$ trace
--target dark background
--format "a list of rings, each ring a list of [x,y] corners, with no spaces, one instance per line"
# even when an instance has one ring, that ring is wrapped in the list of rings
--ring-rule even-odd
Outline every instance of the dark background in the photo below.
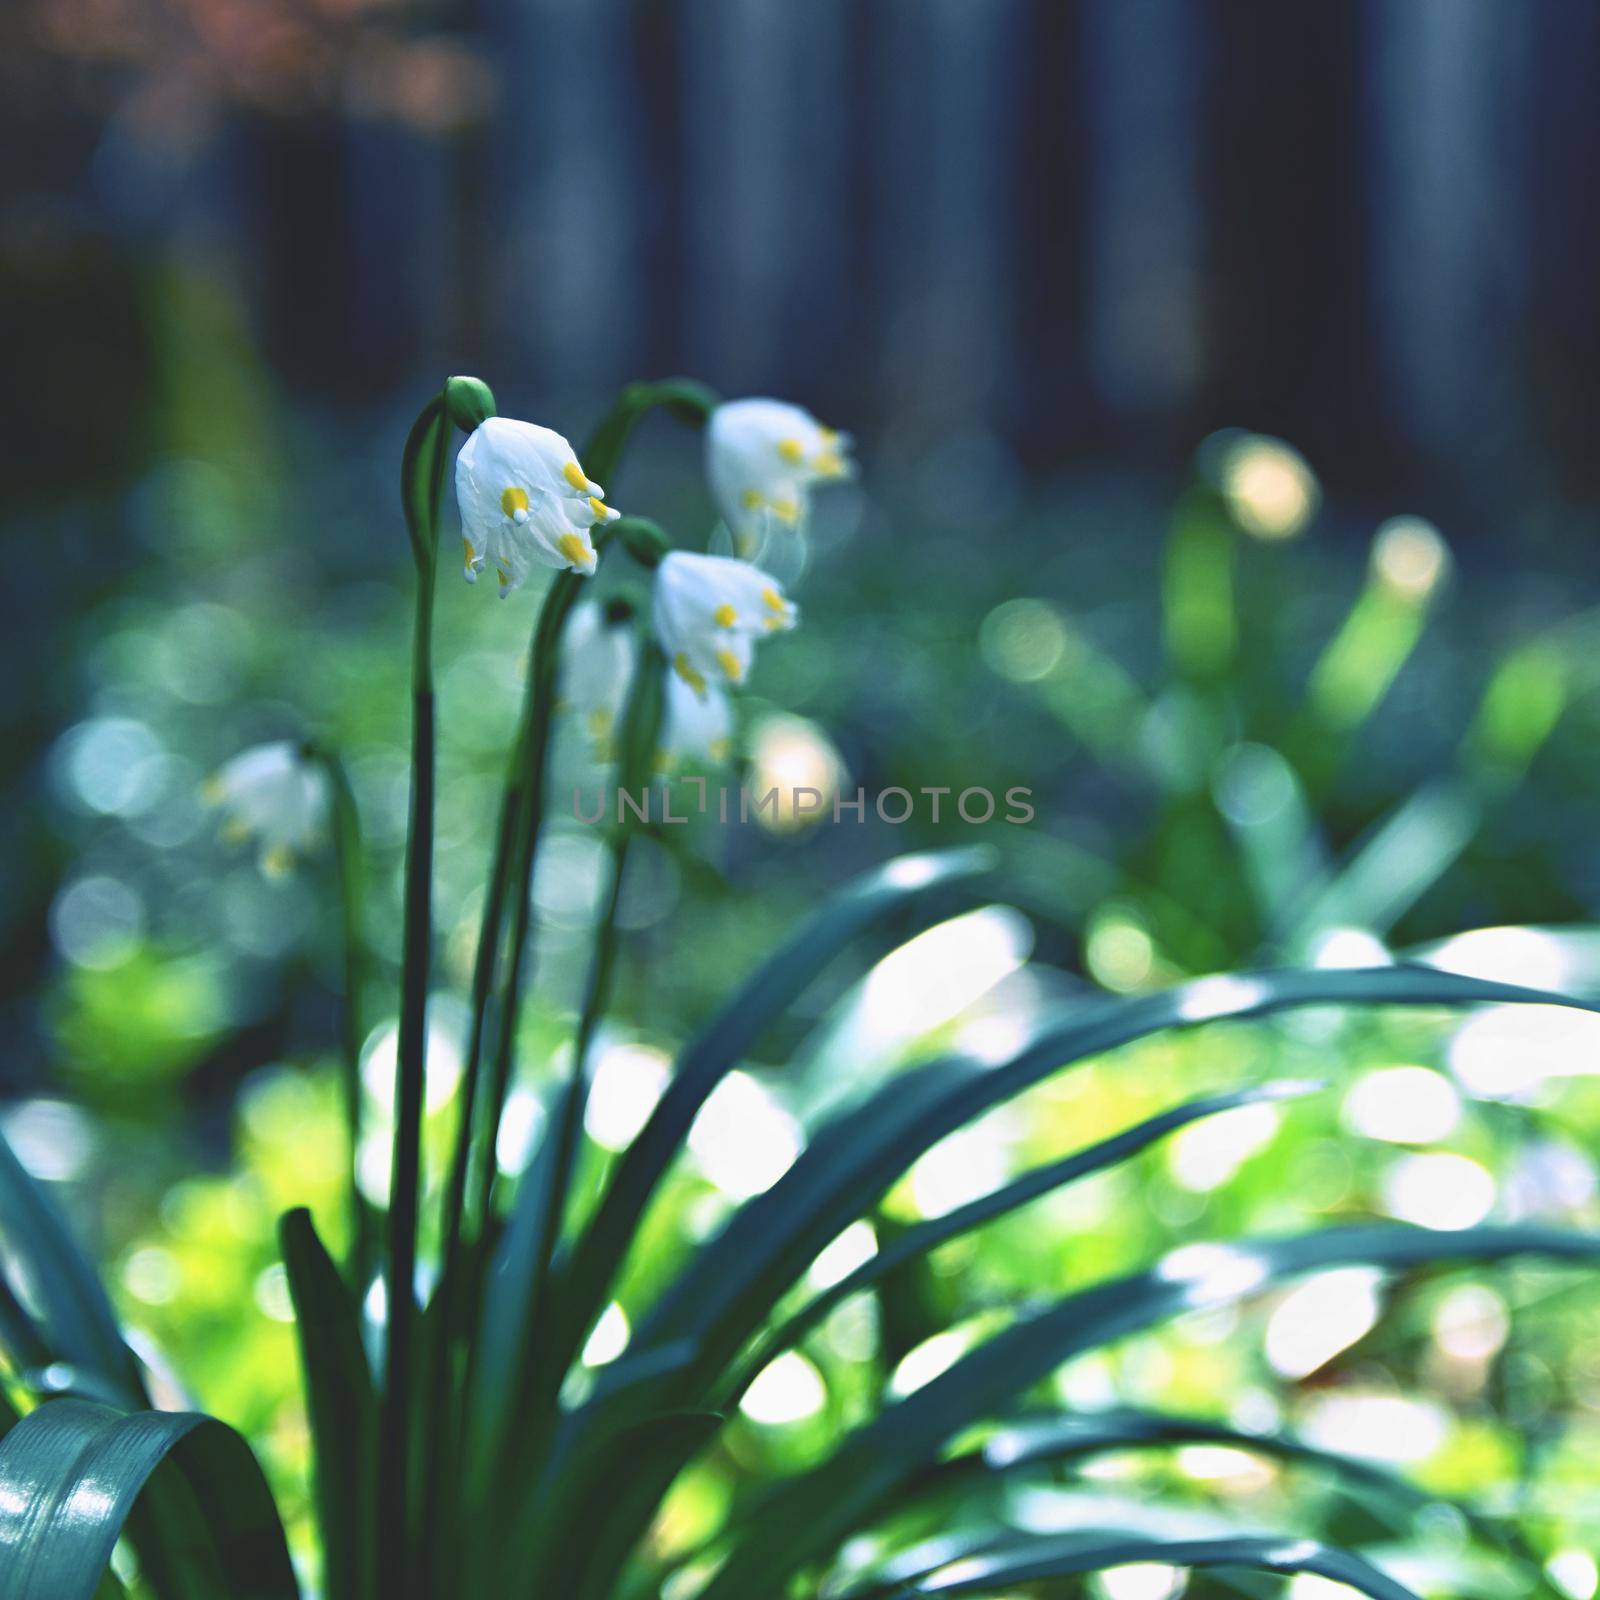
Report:
[[[1586,0],[1381,0],[1281,6],[1250,0],[881,0],[491,1],[434,9],[348,0],[22,0],[8,9],[3,126],[5,313],[15,374],[8,492],[58,493],[138,466],[155,382],[150,278],[179,271],[237,297],[242,327],[293,404],[344,410],[399,405],[444,366],[485,372],[526,402],[595,400],[630,375],[690,369],[725,389],[791,393],[867,433],[991,429],[1031,467],[1113,459],[1165,464],[1221,424],[1267,428],[1295,440],[1340,493],[1398,498],[1469,536],[1501,537],[1532,496],[1592,502],[1598,483],[1591,378],[1599,348],[1600,221],[1594,205],[1600,10]]]
[[[1260,0],[632,0],[502,0],[431,8],[374,0],[11,0],[0,23],[0,319],[10,376],[0,423],[0,527],[10,555],[0,603],[0,879],[4,1025],[31,1038],[40,983],[54,967],[45,916],[83,832],[53,825],[48,752],[87,710],[115,710],[131,665],[96,649],[127,595],[169,607],[199,571],[211,599],[270,593],[244,556],[289,540],[336,581],[407,582],[392,488],[396,439],[444,371],[481,372],[508,413],[552,420],[577,436],[627,378],[686,371],[729,393],[780,393],[855,431],[871,485],[944,529],[924,559],[938,565],[963,523],[1056,558],[1066,537],[1048,516],[993,528],[1054,485],[1123,483],[1158,501],[1182,483],[1199,440],[1226,425],[1291,439],[1322,479],[1324,548],[1346,541],[1352,562],[1380,517],[1410,511],[1435,519],[1485,603],[1553,608],[1592,594],[1600,454],[1596,448],[1600,7],[1587,0],[1333,0],[1288,6]],[[1164,525],[1120,515],[1104,537],[1152,581]]]

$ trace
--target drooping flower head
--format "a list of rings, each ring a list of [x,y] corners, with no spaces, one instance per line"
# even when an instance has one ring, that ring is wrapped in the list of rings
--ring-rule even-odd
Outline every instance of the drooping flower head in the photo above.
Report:
[[[585,475],[568,440],[550,429],[502,417],[491,417],[474,429],[456,459],[456,485],[464,538],[464,576],[472,583],[487,564],[497,572],[502,598],[523,583],[533,563],[592,574],[598,561],[589,530],[621,514],[604,504],[604,489]]]
[[[656,634],[678,677],[699,695],[706,695],[709,682],[741,683],[748,674],[757,637],[796,626],[798,611],[776,579],[746,561],[674,550],[666,555],[656,571],[653,612]]]
[[[824,427],[804,408],[772,399],[748,399],[724,403],[712,411],[706,431],[707,471],[712,493],[741,553],[752,554],[774,527],[800,531],[808,513],[810,487],[816,483],[847,478],[853,473],[849,437]]]
[[[720,688],[709,684],[703,695],[676,674],[665,679],[663,717],[656,764],[659,771],[670,772],[685,763],[706,763],[720,765],[728,761],[732,749],[733,715],[729,696]]]
[[[204,786],[204,799],[225,811],[224,835],[238,842],[257,841],[262,869],[271,876],[280,876],[320,841],[326,829],[330,801],[325,773],[292,741],[277,741],[248,749],[225,764]]]
[[[626,618],[613,616],[598,602],[585,600],[573,608],[563,637],[560,707],[573,713],[579,722],[596,761],[612,760],[617,723],[633,676],[637,652],[633,631]]]

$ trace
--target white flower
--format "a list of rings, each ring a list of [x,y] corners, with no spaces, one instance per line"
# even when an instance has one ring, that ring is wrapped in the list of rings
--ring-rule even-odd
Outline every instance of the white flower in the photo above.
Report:
[[[560,708],[572,711],[580,720],[596,761],[609,761],[613,755],[613,736],[632,678],[637,653],[633,631],[625,620],[612,620],[598,601],[583,601],[573,609],[564,634]]]
[[[604,489],[585,476],[568,441],[550,429],[496,416],[480,424],[467,439],[456,460],[456,486],[464,539],[464,576],[472,583],[487,563],[498,573],[502,598],[525,581],[532,563],[591,574],[598,560],[588,530],[621,514],[604,504]]]
[[[668,773],[682,762],[724,764],[729,758],[732,749],[733,715],[729,696],[718,687],[708,686],[703,696],[677,675],[666,678],[662,727],[657,758],[657,769]]]
[[[237,842],[258,841],[262,869],[274,877],[283,874],[324,836],[330,800],[323,771],[303,754],[302,747],[287,740],[257,746],[231,759],[205,785],[204,798],[226,811],[224,835]]]
[[[712,494],[742,553],[752,553],[774,525],[799,530],[806,519],[810,487],[814,483],[850,477],[849,437],[822,426],[803,408],[772,399],[746,399],[723,404],[713,409],[706,432],[707,470]]]
[[[757,636],[794,627],[799,613],[774,578],[745,561],[673,550],[661,562],[656,575],[653,608],[656,633],[679,678],[701,695],[706,694],[708,681],[742,682],[749,670]]]

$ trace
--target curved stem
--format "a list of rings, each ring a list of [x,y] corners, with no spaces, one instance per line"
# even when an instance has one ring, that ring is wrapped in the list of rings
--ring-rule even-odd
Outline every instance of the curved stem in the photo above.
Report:
[[[440,1326],[434,1343],[428,1401],[429,1428],[436,1447],[428,1456],[429,1504],[446,1471],[445,1458],[459,1431],[450,1425],[451,1400],[469,1389],[495,1176],[495,1144],[514,1063],[516,1030],[522,992],[531,979],[532,887],[543,818],[543,794],[563,627],[583,583],[577,573],[563,572],[554,579],[541,607],[530,652],[527,685],[507,775],[474,964],[469,1032],[455,1142],[443,1203]],[[718,399],[712,391],[688,379],[630,384],[585,444],[580,456],[589,475],[610,483],[635,424],[654,406],[665,407],[684,420],[702,426]],[[453,1561],[450,1533],[439,1529],[426,1536],[425,1571]],[[494,977],[503,964],[506,978],[491,1023]],[[601,553],[616,525],[595,531],[595,548]],[[484,1084],[484,1046],[492,1035],[493,1047]]]
[[[380,1425],[378,1524],[379,1590],[385,1595],[404,1596],[414,1588],[415,1568],[407,1549],[409,1468],[411,1457],[410,1410],[412,1344],[416,1317],[415,1284],[426,1046],[427,993],[430,976],[435,773],[435,747],[432,627],[437,559],[438,515],[451,427],[441,394],[426,407],[410,433],[402,463],[402,494],[418,575],[412,662],[412,779],[406,855],[403,948],[394,1135],[388,1230],[384,1379]]]

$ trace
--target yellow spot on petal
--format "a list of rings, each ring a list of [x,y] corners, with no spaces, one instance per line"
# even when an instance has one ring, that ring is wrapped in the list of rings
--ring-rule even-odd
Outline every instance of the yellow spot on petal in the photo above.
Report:
[[[781,522],[792,525],[799,520],[800,508],[798,501],[792,498],[785,497],[771,501],[771,509],[773,513]]]
[[[830,448],[836,445],[841,437],[838,430],[825,426],[819,426],[819,436],[824,446]]]
[[[577,462],[573,460],[568,462],[562,469],[564,479],[573,489],[581,493],[588,492],[588,480]]]
[[[237,818],[230,818],[223,823],[221,830],[222,841],[231,846],[243,845],[250,837],[250,828]]]
[[[805,455],[804,444],[798,439],[790,437],[780,440],[777,446],[778,455],[786,462],[793,465],[798,465],[803,463]]]
[[[770,586],[763,589],[761,596],[763,602],[769,610],[780,615],[786,614],[789,608],[788,603],[775,587]]]
[[[585,542],[578,534],[569,532],[560,536],[556,542],[558,550],[575,568],[586,571],[593,565],[594,559],[593,553]]]
[[[464,566],[470,570],[474,567],[476,560],[476,552],[474,546],[469,540],[463,539]]]
[[[204,780],[200,788],[200,799],[207,805],[221,804],[226,797],[226,787],[219,775],[213,774]]]
[[[753,510],[760,509],[764,503],[763,497],[759,490],[752,488],[742,491],[741,502],[746,509]]]
[[[708,748],[712,760],[721,763],[728,760],[730,753],[730,741],[725,738],[719,738],[711,742]]]
[[[845,469],[842,458],[836,450],[825,450],[816,457],[814,465],[817,472],[824,477],[837,477],[844,475]]]
[[[512,583],[511,578],[504,568],[498,568],[497,575],[502,589],[509,589]]]
[[[261,866],[267,877],[280,878],[287,875],[293,868],[295,859],[292,850],[286,845],[276,844],[264,851],[261,858]]]
[[[680,678],[698,694],[704,694],[706,687],[706,681],[703,675],[693,667],[685,653],[678,651],[673,662],[674,669]]]
[[[517,512],[527,512],[531,503],[527,491],[519,486],[509,486],[503,492],[500,501],[503,513],[509,517],[514,517]]]
[[[597,520],[603,522],[609,519],[612,514],[609,508],[605,506],[603,502],[594,496],[589,496],[588,503]]]
[[[586,720],[589,733],[596,739],[604,738],[611,730],[613,723],[613,714],[608,707],[596,707],[590,711]]]
[[[744,667],[738,657],[730,650],[721,649],[716,652],[716,659],[723,672],[731,682],[738,683],[742,681],[744,674]]]
[[[717,607],[713,615],[716,623],[719,627],[730,628],[734,626],[737,620],[737,612],[731,604],[725,602]]]

